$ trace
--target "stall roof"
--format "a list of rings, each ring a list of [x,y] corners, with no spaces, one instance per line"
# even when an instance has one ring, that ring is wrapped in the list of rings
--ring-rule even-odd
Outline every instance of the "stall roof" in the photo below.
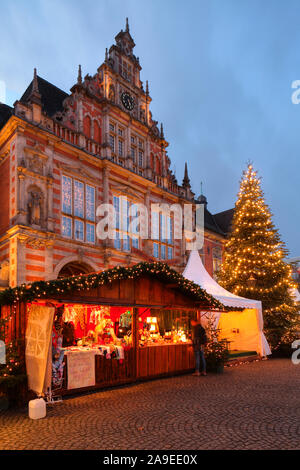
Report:
[[[263,331],[263,324],[262,305],[261,301],[240,297],[228,291],[222,287],[209,275],[204,266],[199,255],[198,251],[191,251],[188,262],[183,274],[186,278],[196,283],[217,299],[230,310],[249,309],[255,309],[258,322],[258,326],[261,342],[261,348],[260,353],[264,356],[271,354],[271,351]]]
[[[23,284],[14,288],[8,288],[0,293],[0,305],[11,305],[16,302],[21,301],[25,301],[29,302],[34,300],[50,298],[61,294],[94,289],[103,285],[108,285],[117,280],[137,279],[143,276],[149,276],[166,284],[176,288],[184,294],[203,304],[209,308],[217,310],[224,310],[224,305],[198,285],[184,277],[165,263],[156,262],[152,263],[142,262],[130,267],[118,266],[102,272],[76,276],[48,281],[37,281],[30,284]]]
[[[206,270],[197,251],[191,251],[187,265],[182,275],[191,281],[192,281],[217,299],[223,304],[228,307],[245,309],[246,308],[257,308],[261,309],[261,302],[257,300],[249,299],[238,296],[228,291],[219,285],[209,274]]]

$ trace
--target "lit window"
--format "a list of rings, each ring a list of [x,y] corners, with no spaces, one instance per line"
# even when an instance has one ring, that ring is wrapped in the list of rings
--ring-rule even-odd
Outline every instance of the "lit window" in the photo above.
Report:
[[[87,184],[86,187],[86,219],[91,221],[95,221],[95,188]]]
[[[74,215],[77,217],[83,218],[84,216],[84,183],[80,182],[81,181],[74,180]]]
[[[69,217],[63,216],[62,219],[62,235],[66,237],[71,238],[72,236],[72,219]]]
[[[152,224],[152,237],[154,240],[158,240],[159,238],[159,213],[157,212],[152,212],[151,220]]]
[[[113,202],[115,213],[115,225],[116,239],[114,240],[114,244],[115,248],[124,251],[130,251],[131,246],[138,248],[139,246],[139,225],[137,220],[135,224],[135,219],[138,215],[138,206],[129,202],[126,197],[118,196],[113,196]],[[132,219],[130,222],[130,217]]]
[[[113,203],[115,211],[115,228],[118,229],[120,228],[120,198],[116,196],[114,196],[113,199]]]
[[[158,243],[154,243],[153,246],[153,255],[155,258],[159,258],[159,247]]]
[[[67,214],[71,214],[72,212],[72,179],[66,176],[62,176],[62,211]]]
[[[132,240],[132,246],[137,249],[139,248],[139,241],[137,237],[133,237]]]
[[[151,218],[152,227],[152,231],[151,235],[153,240],[157,240],[157,242],[153,243],[153,256],[164,260],[173,258],[173,219],[169,216],[160,212],[152,211]]]
[[[121,243],[120,236],[119,232],[116,232],[116,237],[114,241],[114,245],[116,249],[120,250],[121,248]]]
[[[95,226],[93,224],[87,223],[86,226],[86,241],[91,243],[95,243]]]
[[[80,241],[95,242],[95,225],[87,222],[84,220],[95,221],[95,188],[82,182],[63,175],[62,178],[62,209],[61,232],[63,236]]]
[[[84,239],[84,223],[81,221],[76,219],[75,221],[75,225],[74,229],[75,233],[75,239],[81,241],[85,240]]]
[[[129,238],[130,237],[126,236],[125,237],[123,240],[123,250],[125,251],[129,251],[130,249],[130,243]]]

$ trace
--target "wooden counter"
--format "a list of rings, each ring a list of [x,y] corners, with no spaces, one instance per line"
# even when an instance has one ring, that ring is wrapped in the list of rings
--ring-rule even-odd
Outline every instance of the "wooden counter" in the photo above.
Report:
[[[133,348],[124,352],[124,359],[121,363],[118,359],[107,359],[103,356],[99,355],[95,355],[95,373],[96,383],[95,387],[91,387],[88,389],[98,389],[105,388],[116,385],[120,385],[137,381],[177,374],[183,372],[192,371],[195,366],[193,349],[191,344],[165,344],[163,345],[158,345],[139,347],[137,351]],[[67,390],[68,370],[68,363],[67,356],[65,356],[64,387],[61,391],[62,395],[69,394],[87,390],[85,388],[79,389]]]

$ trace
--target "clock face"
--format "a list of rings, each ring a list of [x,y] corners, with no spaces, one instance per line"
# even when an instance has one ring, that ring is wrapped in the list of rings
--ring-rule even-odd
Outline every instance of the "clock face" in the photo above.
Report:
[[[126,109],[130,111],[133,110],[134,106],[134,100],[132,96],[128,93],[127,92],[123,92],[121,95],[121,100],[123,105]]]

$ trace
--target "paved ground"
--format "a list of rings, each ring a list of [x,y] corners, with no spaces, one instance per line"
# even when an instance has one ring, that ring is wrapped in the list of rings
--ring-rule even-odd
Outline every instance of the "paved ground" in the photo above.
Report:
[[[47,418],[37,421],[27,419],[27,410],[0,413],[0,449],[144,449],[148,450],[171,449],[300,449],[300,366],[295,366],[288,360],[269,360],[227,368],[222,376],[211,374],[206,377],[183,376],[155,381],[66,400],[62,403],[48,409]]]

